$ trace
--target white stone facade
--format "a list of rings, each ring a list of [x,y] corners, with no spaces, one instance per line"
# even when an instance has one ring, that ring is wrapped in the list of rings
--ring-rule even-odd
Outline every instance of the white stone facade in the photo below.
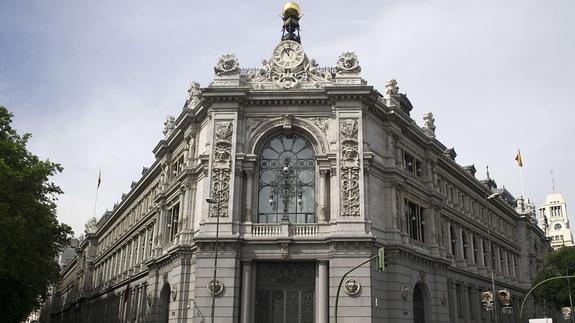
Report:
[[[538,207],[538,212],[539,226],[545,231],[547,236],[551,241],[551,246],[555,249],[565,246],[573,246],[573,236],[570,228],[566,203],[562,193],[553,193],[547,195],[544,204]]]
[[[396,80],[388,82],[383,96],[361,78],[358,57],[352,53],[341,54],[335,68],[321,68],[294,41],[282,41],[261,68],[242,70],[236,57],[224,54],[216,65],[214,83],[204,88],[193,82],[182,113],[167,120],[163,138],[154,149],[156,160],[113,209],[102,217],[93,232],[87,232],[79,254],[63,274],[63,281],[43,310],[42,321],[69,322],[209,322],[212,298],[208,286],[212,279],[217,238],[217,278],[224,286],[215,299],[215,322],[275,322],[276,311],[269,309],[272,319],[263,319],[267,289],[263,284],[262,271],[269,266],[279,270],[271,280],[282,277],[288,300],[291,275],[305,268],[315,283],[297,287],[300,321],[312,315],[312,322],[333,322],[338,284],[344,273],[374,255],[378,247],[386,247],[386,269],[381,274],[372,263],[362,266],[348,276],[352,281],[341,290],[338,309],[339,322],[424,322],[467,322],[491,322],[493,313],[481,310],[479,293],[491,288],[491,270],[495,275],[497,288],[509,289],[516,305],[514,320],[518,321],[518,304],[529,289],[548,247],[543,231],[502,199],[487,200],[493,189],[454,161],[456,154],[434,138],[434,117],[429,113],[422,129],[410,118],[411,103],[398,89]],[[261,152],[275,138],[291,138],[296,134],[312,147],[314,161],[306,166],[314,170],[309,192],[294,191],[293,200],[283,200],[287,216],[281,217],[279,198],[292,186],[269,196],[271,210],[277,210],[276,221],[263,222],[266,196]],[[310,292],[313,299],[312,314],[303,311]],[[531,317],[537,310],[530,301],[525,317]],[[282,140],[283,149],[300,161],[295,148],[286,148]],[[311,215],[307,220],[298,220],[305,210]],[[271,183],[272,190],[278,187],[278,176]],[[216,205],[205,202],[208,197],[216,199]]]

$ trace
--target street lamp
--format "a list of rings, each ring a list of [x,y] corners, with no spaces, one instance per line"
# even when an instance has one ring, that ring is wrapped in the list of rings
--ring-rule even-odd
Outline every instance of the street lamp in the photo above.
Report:
[[[206,198],[206,202],[212,205],[215,204],[216,206],[216,228],[215,245],[214,252],[215,250],[214,261],[214,267],[212,284],[211,289],[212,296],[211,311],[211,322],[214,323],[215,304],[216,292],[216,288],[218,288],[216,283],[217,273],[218,251],[219,226],[220,216],[220,204],[219,193],[217,199],[211,198]],[[210,284],[208,284],[208,289],[210,289]]]
[[[487,229],[489,244],[491,259],[491,280],[492,286],[493,300],[494,312],[495,322],[497,323],[498,321],[497,308],[497,302],[495,298],[496,296],[495,286],[494,271],[494,265],[493,247],[491,238],[489,224],[487,228]],[[497,192],[488,196],[487,199],[488,201],[493,199],[499,196],[503,196],[503,192]]]
[[[283,207],[283,214],[281,220],[283,222],[289,221],[289,204],[294,197],[296,200],[296,215],[298,205],[301,209],[302,204],[303,190],[301,181],[290,163],[290,159],[285,157],[283,168],[279,171],[279,175],[272,183],[272,188],[270,196],[270,205],[273,206],[274,196],[278,196],[278,200],[282,197]]]

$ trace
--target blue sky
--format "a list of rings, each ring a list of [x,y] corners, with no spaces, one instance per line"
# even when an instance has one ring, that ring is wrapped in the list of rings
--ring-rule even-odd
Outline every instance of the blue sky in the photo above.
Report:
[[[165,116],[178,114],[184,102],[189,83],[196,80],[206,87],[213,77],[213,67],[221,54],[235,53],[243,67],[259,66],[279,41],[281,30],[280,13],[283,1],[93,1],[27,1],[5,0],[0,3],[0,103],[14,113],[14,125],[19,131],[33,133],[29,148],[40,156],[63,164],[64,172],[53,179],[66,193],[59,199],[59,220],[71,225],[77,233],[83,232],[83,225],[93,213],[97,173],[102,168],[103,179],[97,210],[98,216],[113,205],[140,175],[141,169],[153,162],[152,149],[161,137]],[[424,113],[430,111],[435,114],[438,139],[458,153],[457,161],[462,165],[475,164],[482,179],[489,164],[491,176],[517,196],[521,192],[518,168],[513,160],[517,147],[521,147],[525,163],[523,170],[526,195],[539,204],[552,189],[550,169],[554,171],[557,190],[563,192],[569,204],[575,204],[575,153],[571,146],[574,138],[575,47],[575,1],[400,1],[353,1],[302,1],[302,42],[308,56],[323,66],[333,66],[340,52],[354,51],[358,54],[364,78],[381,91],[386,80],[397,78],[401,91],[407,93],[414,106],[412,116],[419,125]]]

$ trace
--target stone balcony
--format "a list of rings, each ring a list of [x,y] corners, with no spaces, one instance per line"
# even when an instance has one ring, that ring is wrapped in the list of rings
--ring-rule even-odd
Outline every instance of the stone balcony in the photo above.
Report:
[[[306,237],[315,237],[322,236],[329,232],[329,224],[309,223],[291,223],[287,222],[277,223],[248,223],[250,222],[242,224],[241,235],[245,238],[251,238],[264,239],[268,238],[272,239],[279,238]]]

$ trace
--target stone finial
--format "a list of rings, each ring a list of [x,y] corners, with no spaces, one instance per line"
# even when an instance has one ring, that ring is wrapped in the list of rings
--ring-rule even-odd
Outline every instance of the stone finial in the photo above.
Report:
[[[187,90],[187,95],[186,102],[184,106],[184,108],[189,107],[195,107],[195,106],[199,100],[198,98],[201,92],[200,85],[198,82],[192,82]]]
[[[423,129],[426,134],[431,137],[435,137],[435,131],[436,127],[434,123],[435,121],[433,114],[430,112],[423,114]]]
[[[390,100],[391,98],[399,93],[399,89],[398,85],[397,80],[393,79],[388,81],[385,84],[384,94],[384,98],[387,100]]]
[[[88,234],[92,234],[96,232],[97,230],[97,221],[96,217],[93,217],[89,219],[85,225],[85,233]]]
[[[476,169],[474,165],[473,164],[468,166],[463,166],[463,169],[472,176],[475,177],[476,171]]]
[[[361,68],[359,64],[358,58],[356,54],[352,52],[343,52],[338,58],[336,68],[336,74],[348,74],[357,75],[361,72]]]
[[[174,128],[175,118],[172,116],[167,116],[165,123],[164,121],[164,125],[163,134],[166,136],[168,136]]]
[[[454,148],[447,148],[443,153],[445,156],[453,160],[455,160],[457,153],[456,153]]]
[[[526,210],[525,203],[523,196],[520,196],[520,197],[516,199],[516,212],[520,214],[524,214]]]
[[[220,57],[215,67],[214,66],[214,71],[217,76],[238,75],[240,74],[240,68],[238,60],[234,54],[225,54]]]

